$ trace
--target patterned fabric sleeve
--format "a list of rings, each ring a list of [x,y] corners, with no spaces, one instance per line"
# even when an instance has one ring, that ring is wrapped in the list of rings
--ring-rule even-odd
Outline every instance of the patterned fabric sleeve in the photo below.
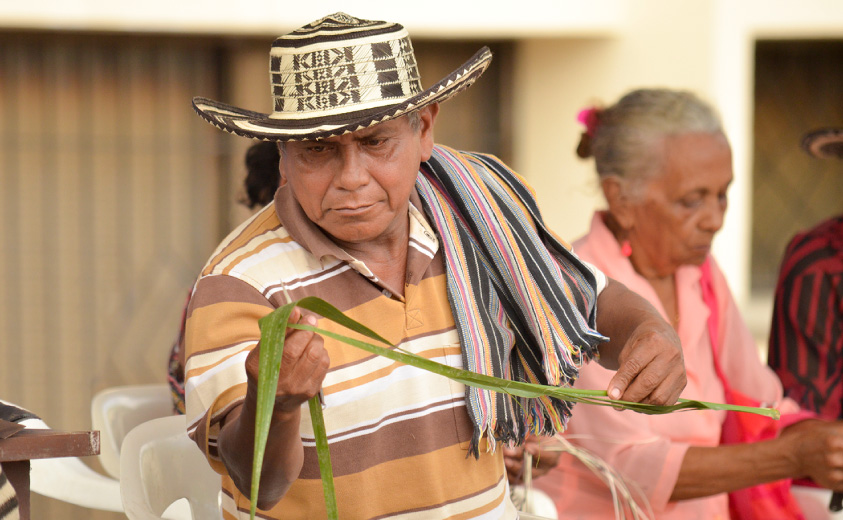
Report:
[[[841,404],[843,397],[843,305],[843,249],[835,251],[830,245],[828,232],[836,228],[824,225],[811,232],[795,236],[786,250],[776,291],[769,347],[768,362],[780,377],[787,395],[796,401],[803,407],[830,419],[838,419],[843,411]]]
[[[18,503],[15,490],[14,489],[3,471],[2,465],[0,468],[0,520],[18,520],[19,516]]]

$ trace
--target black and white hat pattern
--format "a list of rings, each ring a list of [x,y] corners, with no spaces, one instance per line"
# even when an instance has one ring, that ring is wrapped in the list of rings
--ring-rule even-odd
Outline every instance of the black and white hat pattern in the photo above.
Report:
[[[405,28],[398,24],[360,19],[341,13],[336,13],[306,25],[275,40],[270,50],[270,81],[274,106],[271,114],[250,111],[201,97],[193,98],[193,105],[198,114],[215,126],[241,136],[274,141],[315,140],[348,133],[399,117],[431,103],[443,101],[468,87],[484,72],[491,62],[491,52],[485,46],[456,70],[430,88],[423,91],[411,42]]]

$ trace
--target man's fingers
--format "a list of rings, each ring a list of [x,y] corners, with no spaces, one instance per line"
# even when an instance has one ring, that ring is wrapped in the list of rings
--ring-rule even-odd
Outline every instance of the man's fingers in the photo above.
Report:
[[[677,385],[672,381],[664,380],[655,388],[638,400],[638,402],[655,405],[670,405],[675,403],[681,393],[681,389],[684,385]],[[646,388],[640,392],[646,392]]]
[[[283,355],[282,360],[282,371],[285,363],[291,366],[296,364],[304,352],[307,345],[316,333],[308,330],[292,329],[287,329],[287,333],[285,338]],[[312,315],[302,317],[298,315],[296,323],[300,321],[305,324],[312,325],[316,325],[316,320]]]
[[[330,359],[327,351],[324,347],[322,337],[310,331],[294,330],[287,335],[276,392],[276,410],[292,410],[319,393],[330,364]],[[311,315],[305,315],[299,322],[311,325],[316,325],[316,318]]]
[[[308,393],[313,393],[318,392],[327,373],[330,363],[330,359],[327,351],[323,346],[321,337],[314,335],[307,347],[304,353],[300,358],[294,368],[296,376],[302,381],[302,385],[311,389]]]
[[[634,380],[644,367],[641,361],[635,358],[631,358],[623,362],[610,381],[607,391],[610,398],[616,400],[623,398],[626,400],[631,400],[628,391]]]
[[[662,363],[650,360],[649,364],[634,358],[624,362],[610,382],[607,391],[611,399],[662,405],[675,403],[685,386],[684,372],[674,363]]]
[[[301,311],[298,307],[294,307],[290,314],[289,318],[288,319],[288,323],[298,323],[302,315]]]

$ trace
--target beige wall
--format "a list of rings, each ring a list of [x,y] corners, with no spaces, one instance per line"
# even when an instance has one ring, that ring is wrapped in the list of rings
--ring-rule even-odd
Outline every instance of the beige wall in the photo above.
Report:
[[[351,14],[402,21],[417,38],[511,39],[518,42],[510,62],[514,72],[511,88],[512,166],[528,178],[537,190],[547,221],[564,237],[572,240],[586,231],[591,212],[603,204],[591,163],[578,160],[573,153],[580,131],[575,119],[578,110],[590,103],[610,103],[631,87],[658,85],[694,89],[720,109],[735,152],[736,177],[726,224],[714,247],[741,305],[748,307],[748,270],[752,96],[752,46],[755,38],[843,38],[843,0],[554,0],[490,1],[478,12],[475,4],[431,0],[423,12],[414,4],[371,1]],[[38,410],[56,409],[49,417],[58,428],[87,428],[87,402],[95,391],[110,385],[159,380],[169,344],[175,331],[184,291],[221,232],[246,216],[246,210],[232,201],[242,184],[242,158],[249,141],[212,131],[184,107],[185,124],[211,139],[230,140],[225,153],[196,168],[176,157],[172,166],[178,177],[166,178],[182,196],[198,204],[213,204],[204,214],[215,223],[198,236],[199,224],[173,229],[166,247],[180,251],[186,259],[177,271],[156,269],[161,275],[149,282],[142,267],[155,264],[148,254],[151,232],[144,226],[160,213],[148,207],[146,193],[161,194],[170,212],[185,221],[203,218],[150,184],[142,154],[134,156],[136,175],[114,177],[120,155],[90,171],[78,169],[84,151],[67,135],[54,141],[48,131],[24,160],[43,163],[39,149],[62,150],[49,158],[73,166],[61,177],[43,179],[50,188],[45,193],[23,173],[0,179],[0,200],[5,200],[3,237],[16,236],[21,243],[0,264],[3,280],[7,292],[32,282],[25,301],[8,298],[13,304],[0,313],[1,371],[4,394]],[[193,33],[214,32],[273,36],[339,8],[350,9],[347,2],[290,3],[277,0],[205,1],[149,0],[141,4],[42,0],[38,2],[0,2],[0,31],[11,28]],[[265,77],[267,62],[264,49],[256,53],[249,44],[232,53],[239,80],[221,98],[258,110],[268,104]],[[127,294],[118,294],[123,263],[105,246],[116,242],[122,210],[134,211],[135,239],[126,247],[125,256],[139,259],[136,278]],[[77,389],[71,405],[53,403],[42,390],[54,383]],[[59,365],[76,356],[91,356],[83,371],[62,371]],[[39,237],[38,230],[48,226],[51,217],[63,231],[53,243]],[[78,253],[82,247],[94,247],[103,259],[95,267],[85,264]],[[126,183],[135,190],[132,204],[120,203],[111,195]],[[169,94],[177,108],[193,94],[212,95],[193,88]],[[85,294],[68,289],[66,280],[88,276]],[[107,112],[112,98],[103,93],[96,104]],[[240,173],[227,177],[202,175],[215,169]],[[86,347],[74,352],[64,347],[70,340]],[[3,262],[19,264],[22,272],[7,271]],[[7,63],[29,63],[17,52]],[[20,196],[5,186],[22,186]],[[769,318],[769,311],[763,307],[756,315]],[[82,303],[92,306],[96,312],[83,311]],[[439,13],[450,11],[451,17],[444,21]],[[58,104],[70,90],[60,90]],[[47,279],[31,274],[48,271]],[[126,320],[117,311],[128,308]],[[31,118],[28,125],[47,120]],[[228,192],[216,183],[228,183]],[[55,273],[48,268],[57,259]],[[190,242],[194,249],[181,251]]]
[[[217,75],[213,53],[199,50],[188,42],[152,38],[27,34],[0,34],[0,274],[0,397],[36,412],[52,427],[71,431],[91,428],[91,396],[109,386],[164,381],[170,348],[177,334],[183,303],[198,270],[226,230],[218,201],[229,197],[221,185],[223,177],[216,155],[204,144],[219,133],[193,114],[186,100]],[[115,518],[113,514],[91,512],[33,496],[31,517],[73,520]]]
[[[573,38],[563,32],[554,38],[520,40],[515,57],[514,142],[514,166],[536,186],[547,219],[564,238],[576,238],[586,231],[591,212],[603,204],[591,162],[578,160],[573,153],[581,130],[574,120],[579,109],[591,103],[611,103],[631,87],[660,86],[692,89],[711,102],[720,112],[734,151],[735,180],[730,190],[730,207],[724,228],[715,240],[714,249],[740,305],[762,321],[757,324],[760,328],[768,326],[770,294],[753,299],[749,293],[752,122],[753,110],[753,49],[755,38],[843,38],[843,2],[832,0],[749,0],[736,2],[728,0],[637,0],[621,4],[626,10],[623,22],[604,34],[590,38]]]
[[[749,212],[751,188],[752,45],[755,37],[794,38],[843,37],[843,2],[836,0],[616,0],[524,0],[517,2],[490,0],[479,10],[476,3],[430,0],[423,10],[412,4],[375,0],[351,7],[342,0],[296,3],[267,0],[246,0],[234,3],[221,0],[173,2],[166,0],[150,0],[142,4],[65,2],[61,0],[42,0],[38,2],[0,2],[0,27],[156,32],[255,34],[274,35],[336,10],[351,10],[358,16],[402,21],[415,37],[517,39],[520,43],[514,67],[519,70],[513,120],[515,166],[539,186],[551,222],[565,237],[581,234],[592,208],[600,203],[587,165],[578,164],[569,150],[576,144],[577,126],[565,127],[588,100],[611,102],[629,87],[658,84],[695,89],[719,108],[733,146],[736,178],[730,193],[731,207],[725,226],[715,242],[715,250],[740,304],[748,304]],[[559,190],[585,197],[573,205],[559,205],[551,196]],[[544,146],[546,127],[554,128],[553,139]],[[546,96],[551,87],[557,98]]]
[[[706,97],[710,96],[712,51],[710,23],[711,14],[708,1],[666,2],[658,0],[644,0],[629,10],[629,21],[612,37],[585,39],[562,38],[524,41],[519,44],[516,59],[515,108],[516,120],[515,167],[527,176],[537,191],[547,220],[562,237],[572,240],[586,232],[594,209],[603,208],[603,198],[596,179],[593,162],[579,159],[574,153],[582,128],[576,121],[577,111],[586,106],[611,104],[629,89],[644,86],[660,86],[691,89]]]
[[[322,0],[318,2],[295,2],[279,0],[242,0],[235,2],[228,0],[147,0],[143,2],[91,2],[56,0],[41,0],[33,2],[0,2],[0,23],[9,27],[61,27],[86,30],[119,30],[123,31],[246,34],[266,33],[274,36],[279,29],[292,29],[337,11],[345,11],[357,17],[401,22],[416,36],[451,38],[457,35],[462,38],[480,36],[505,37],[525,37],[540,34],[580,34],[604,31],[620,23],[630,0],[525,0],[516,3],[509,0],[486,0],[482,3],[465,1],[429,0],[423,4],[382,0],[352,3],[346,0]]]

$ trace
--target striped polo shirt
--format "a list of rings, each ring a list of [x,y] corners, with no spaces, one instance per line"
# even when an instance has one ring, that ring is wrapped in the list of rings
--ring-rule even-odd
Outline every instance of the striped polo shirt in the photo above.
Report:
[[[404,296],[378,279],[367,267],[334,244],[316,225],[309,221],[287,187],[281,187],[273,202],[233,231],[215,251],[196,284],[186,324],[186,403],[189,432],[222,477],[224,519],[248,518],[249,500],[235,488],[215,450],[220,420],[244,398],[246,383],[244,360],[259,338],[258,319],[285,303],[284,287],[294,301],[309,295],[322,298],[403,349],[453,367],[462,367],[460,343],[448,300],[444,262],[436,235],[420,210],[418,195],[414,193],[409,213],[410,233]],[[481,441],[479,461],[467,452],[474,427],[465,408],[465,386],[446,378],[368,353],[327,338],[323,341],[332,361],[323,385],[325,403],[324,416],[331,453],[340,518],[463,519],[512,519],[518,516],[510,500],[501,450],[489,454],[485,440]],[[260,518],[308,519],[325,517],[324,501],[310,417],[306,405],[302,407],[300,431],[304,447],[304,464],[300,477],[272,510],[257,512]],[[348,330],[318,316],[318,327],[353,336]]]

